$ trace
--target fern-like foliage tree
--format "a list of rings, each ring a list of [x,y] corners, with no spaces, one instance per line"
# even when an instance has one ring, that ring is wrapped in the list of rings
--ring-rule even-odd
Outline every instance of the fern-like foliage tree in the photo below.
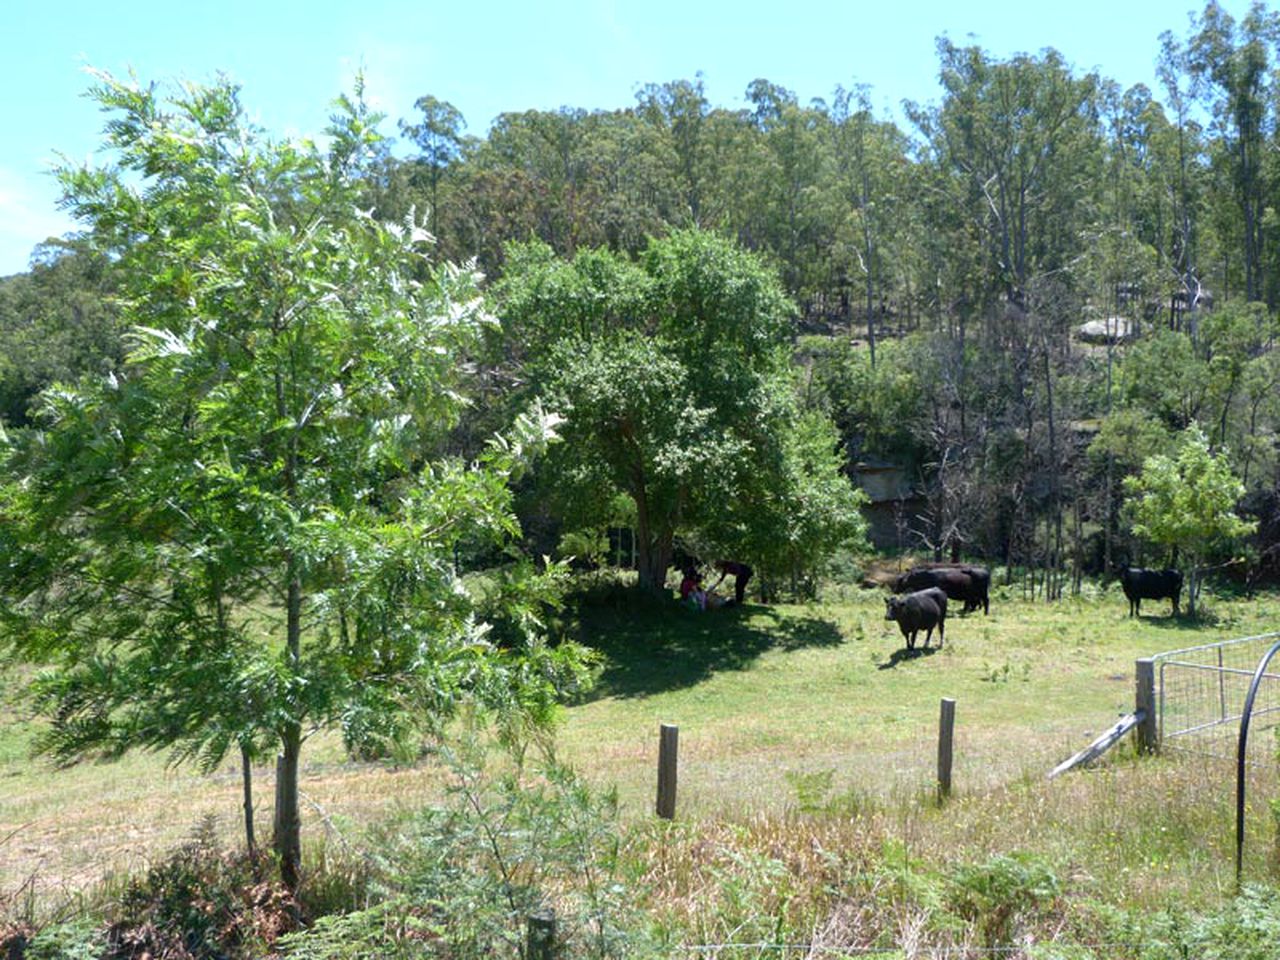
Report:
[[[462,405],[459,358],[485,322],[473,271],[428,261],[426,233],[415,222],[379,224],[355,206],[364,163],[379,153],[376,122],[357,97],[340,99],[326,150],[310,142],[275,142],[247,122],[234,85],[187,86],[170,96],[103,74],[90,92],[109,116],[104,139],[113,167],[62,169],[66,206],[86,227],[86,242],[113,260],[131,333],[128,359],[115,373],[47,391],[34,430],[12,434],[0,451],[0,635],[12,655],[49,664],[34,685],[35,701],[51,722],[41,746],[64,761],[149,746],[213,767],[230,751],[279,754],[274,846],[289,886],[299,883],[298,777],[303,744],[314,731],[339,726],[351,745],[386,750],[412,741],[469,696],[510,703],[545,716],[559,682],[577,677],[573,646],[549,649],[539,637],[539,611],[556,598],[556,569],[539,573],[515,558],[478,593],[455,564],[459,545],[505,546],[517,532],[507,482],[553,435],[554,420],[533,411],[471,463],[445,457],[442,440]],[[502,618],[504,644],[491,643],[487,619]]]

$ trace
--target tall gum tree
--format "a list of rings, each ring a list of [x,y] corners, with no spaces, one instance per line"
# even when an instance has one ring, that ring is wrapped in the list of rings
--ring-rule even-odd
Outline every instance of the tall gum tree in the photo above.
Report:
[[[1217,2],[1210,1],[1196,24],[1198,30],[1189,40],[1187,51],[1188,67],[1205,103],[1211,108],[1219,131],[1242,226],[1246,300],[1262,300],[1266,291],[1264,280],[1264,221],[1268,197],[1264,161],[1275,127],[1274,105],[1276,93],[1273,65],[1274,50],[1280,42],[1280,17],[1256,0],[1238,24]]]
[[[0,476],[0,621],[10,654],[50,664],[33,693],[52,721],[42,745],[62,760],[159,747],[214,767],[229,749],[278,752],[275,849],[288,885],[300,882],[299,764],[304,742],[314,731],[339,726],[350,745],[385,750],[411,743],[475,692],[509,704],[510,677],[544,678],[518,696],[523,708],[543,714],[554,700],[555,684],[578,677],[572,645],[549,651],[538,636],[538,611],[556,596],[554,568],[540,575],[516,561],[488,608],[454,564],[458,544],[504,546],[517,531],[506,481],[551,438],[552,417],[525,417],[472,463],[437,454],[460,405],[458,356],[486,322],[472,270],[428,262],[419,224],[380,225],[355,207],[363,161],[378,152],[376,121],[355,97],[339,100],[327,152],[310,143],[274,142],[246,122],[234,85],[186,86],[171,96],[102,74],[91,93],[109,117],[104,140],[114,167],[62,169],[66,208],[86,226],[86,241],[114,261],[133,350],[119,371],[45,393],[38,430],[9,437]],[[488,641],[488,615],[507,623],[502,650]]]

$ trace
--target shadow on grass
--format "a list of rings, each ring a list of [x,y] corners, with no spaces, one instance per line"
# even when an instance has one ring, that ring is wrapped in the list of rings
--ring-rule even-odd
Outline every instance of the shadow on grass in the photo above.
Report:
[[[932,655],[939,651],[941,647],[932,645],[927,647],[918,646],[914,649],[900,648],[893,652],[888,661],[878,665],[877,669],[882,670],[894,669],[903,662]]]
[[[1210,611],[1200,610],[1193,616],[1187,614],[1185,610],[1177,614],[1169,613],[1160,615],[1152,614],[1140,614],[1135,618],[1145,626],[1151,626],[1166,630],[1195,631],[1220,624],[1220,618]]]
[[[672,603],[635,606],[631,609],[584,607],[580,612],[576,639],[602,654],[603,666],[597,684],[587,700],[608,696],[639,697],[690,687],[719,672],[744,669],[769,650],[793,651],[813,647],[834,647],[844,641],[835,625],[824,619],[800,614],[780,613],[772,608],[753,605],[700,613]]]

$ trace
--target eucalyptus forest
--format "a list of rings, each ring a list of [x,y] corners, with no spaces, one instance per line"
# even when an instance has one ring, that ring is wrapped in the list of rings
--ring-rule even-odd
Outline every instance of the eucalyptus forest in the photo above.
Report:
[[[907,538],[1051,571],[1049,590],[1056,595],[1070,570],[1099,569],[1133,552],[1120,519],[1121,479],[1196,423],[1244,482],[1249,512],[1272,529],[1277,478],[1275,312],[1280,294],[1280,252],[1270,200],[1277,190],[1273,15],[1260,6],[1239,22],[1211,3],[1186,38],[1165,33],[1156,52],[1161,89],[1121,89],[1103,76],[1076,73],[1054,50],[1002,60],[943,38],[938,42],[939,101],[904,105],[908,127],[874,114],[868,89],[836,87],[830,101],[801,104],[785,86],[759,79],[746,90],[747,110],[710,105],[699,78],[646,85],[629,108],[590,112],[574,108],[501,114],[483,137],[468,135],[466,119],[451,105],[425,94],[394,137],[381,138],[359,161],[360,204],[379,219],[400,222],[415,211],[434,238],[433,260],[475,264],[497,296],[526,305],[524,287],[562,277],[555,296],[600,303],[600,326],[626,328],[626,277],[603,277],[603,263],[624,271],[655,239],[688,229],[713,233],[750,252],[781,283],[801,407],[835,422],[846,469],[864,461],[900,463],[926,502]],[[30,270],[0,286],[0,409],[9,428],[28,423],[35,392],[51,382],[112,365],[125,351],[116,303],[120,271],[74,237],[39,247]],[[461,454],[543,383],[526,376],[564,330],[529,307],[479,356],[474,385],[483,395],[451,442]]]
[[[502,113],[479,135],[455,106],[424,91],[407,118],[370,110],[361,77],[336,100],[323,137],[287,142],[255,127],[234,83],[164,84],[93,74],[109,165],[56,170],[76,232],[38,245],[27,270],[0,282],[0,690],[22,703],[23,747],[62,766],[153,751],[207,774],[236,771],[246,859],[206,857],[205,834],[78,928],[0,889],[0,942],[12,956],[546,956],[519,924],[546,899],[581,907],[558,956],[671,956],[747,930],[772,946],[723,956],[784,956],[787,937],[813,944],[833,890],[857,889],[867,915],[843,916],[841,957],[880,947],[913,956],[1274,956],[1276,877],[1228,898],[1194,851],[1198,820],[1171,820],[1187,862],[1183,914],[1164,903],[1148,926],[1113,902],[1074,905],[1069,884],[1089,869],[1126,884],[1113,854],[1001,850],[975,865],[933,867],[988,828],[971,801],[964,841],[927,836],[917,857],[895,831],[894,804],[936,814],[933,801],[853,795],[822,802],[830,774],[788,778],[813,827],[745,818],[737,842],[777,851],[757,889],[733,852],[702,908],[675,851],[697,860],[697,837],[616,825],[617,797],[558,761],[554,733],[565,711],[653,695],[642,679],[689,634],[725,655],[698,682],[777,652],[812,655],[827,621],[838,643],[885,627],[864,570],[902,558],[987,564],[999,599],[993,628],[976,612],[948,627],[945,653],[877,664],[887,679],[944,666],[958,635],[980,645],[983,693],[1040,667],[995,650],[1037,642],[1028,623],[1093,618],[1119,567],[1179,567],[1188,577],[1179,631],[1270,630],[1280,546],[1280,15],[1257,2],[1238,20],[1213,2],[1149,50],[1159,84],[1126,89],[1049,49],[1004,58],[939,37],[937,99],[877,114],[870,88],[852,82],[806,104],[781,82],[752,81],[738,109],[710,103],[701,76],[640,85],[629,106]],[[301,792],[311,751],[393,769],[438,762],[452,807],[403,819],[342,868],[305,849]],[[699,618],[671,602],[670,571],[699,558],[749,561],[759,603]],[[1180,645],[1140,617],[1134,634],[1109,621],[1093,631],[1125,654]],[[474,758],[476,728],[505,756],[500,777]],[[1106,926],[1109,946],[1090,953],[1088,925]],[[828,838],[858,852],[818,863]],[[628,876],[663,890],[627,901]],[[1181,772],[1161,766],[1161,790],[1182,789]],[[268,844],[253,812],[275,811]],[[1078,952],[1036,953],[1036,940]],[[568,737],[579,759],[591,734]]]

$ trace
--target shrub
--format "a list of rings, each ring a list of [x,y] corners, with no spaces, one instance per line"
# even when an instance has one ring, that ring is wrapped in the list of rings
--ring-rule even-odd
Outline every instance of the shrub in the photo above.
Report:
[[[422,938],[427,930],[450,959],[522,956],[528,914],[550,905],[557,912],[560,957],[606,958],[643,955],[644,947],[637,920],[631,913],[620,869],[620,839],[615,792],[596,793],[566,767],[549,762],[532,777],[518,771],[502,776],[489,776],[477,752],[447,753],[453,779],[445,803],[415,813],[385,828],[376,847],[388,898],[414,905],[418,922],[397,936]]]
[[[439,931],[416,916],[407,903],[397,899],[383,902],[367,909],[322,917],[307,929],[287,934],[278,939],[277,946],[289,960],[363,960],[376,956],[382,960],[403,960],[429,955],[425,945],[439,940]]]
[[[102,930],[83,917],[67,922],[52,924],[41,929],[26,943],[25,952],[4,952],[7,957],[22,957],[26,960],[96,960],[103,955],[106,945]],[[0,938],[0,952],[3,952],[3,940]]]
[[[1007,856],[998,855],[981,864],[961,866],[951,875],[949,899],[952,909],[965,919],[976,924],[987,945],[992,948],[1009,943],[1023,919],[1046,907],[1058,898],[1061,888],[1057,877],[1047,864],[1034,855],[1015,853]]]
[[[110,911],[105,958],[109,960],[129,960],[147,955],[185,960],[224,960],[229,957],[255,957],[297,923],[299,912],[298,904],[279,882],[262,879],[272,873],[265,861],[242,853],[223,853],[214,836],[212,821],[204,821],[192,839],[127,886],[118,904]]]
[[[1219,913],[1201,918],[1191,926],[1188,955],[1207,960],[1274,960],[1280,949],[1280,891],[1272,887],[1249,885]]]

